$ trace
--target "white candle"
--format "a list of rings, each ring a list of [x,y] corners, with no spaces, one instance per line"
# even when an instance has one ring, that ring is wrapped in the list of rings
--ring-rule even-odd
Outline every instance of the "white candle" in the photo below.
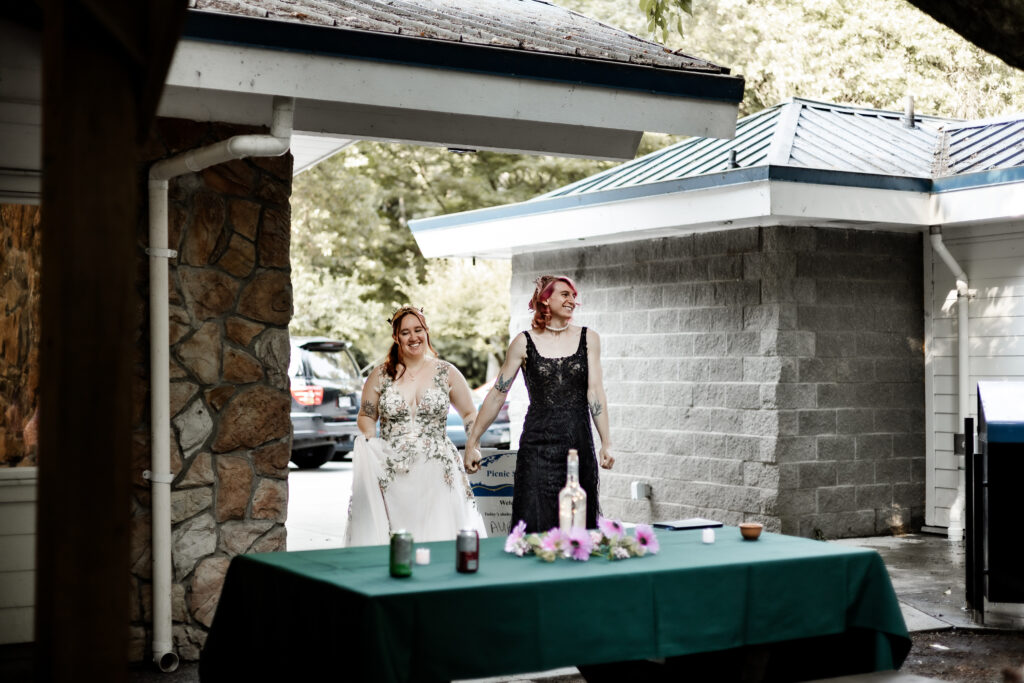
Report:
[[[425,565],[429,564],[430,560],[430,548],[416,548],[415,559],[416,564],[421,565]]]
[[[702,530],[702,542],[706,544],[710,544],[714,543],[715,539],[715,534],[714,529],[710,528],[706,528]]]

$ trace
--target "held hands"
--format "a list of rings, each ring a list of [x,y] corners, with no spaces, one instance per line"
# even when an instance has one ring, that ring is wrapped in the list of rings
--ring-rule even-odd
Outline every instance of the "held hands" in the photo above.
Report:
[[[608,469],[612,469],[615,460],[608,451],[607,447],[601,447],[599,454],[599,463],[601,468]]]
[[[465,447],[464,456],[464,464],[466,472],[471,474],[477,472],[480,468],[481,454],[478,448],[474,445],[467,443]]]

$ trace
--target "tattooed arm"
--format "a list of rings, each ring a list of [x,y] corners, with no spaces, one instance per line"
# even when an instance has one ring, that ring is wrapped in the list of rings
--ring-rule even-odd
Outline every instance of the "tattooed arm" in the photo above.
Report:
[[[587,333],[588,367],[588,382],[587,399],[593,420],[601,440],[601,445],[599,453],[599,463],[602,468],[611,469],[614,463],[614,459],[610,453],[611,444],[609,422],[607,411],[607,399],[603,385],[603,374],[600,359],[600,338],[596,332],[588,328]]]
[[[449,398],[452,405],[459,414],[463,421],[466,433],[469,434],[477,417],[477,410],[469,386],[461,372],[448,362],[447,367],[447,379],[449,390]],[[464,463],[466,471],[471,473],[479,470],[479,453],[470,452],[467,448],[464,452]]]
[[[526,351],[526,336],[520,333],[513,340],[510,346],[504,363],[499,371],[492,387],[481,405],[476,419],[471,428],[467,425],[467,443],[465,449],[467,464],[473,458],[475,468],[469,471],[476,471],[479,466],[479,439],[495,419],[507,399],[507,395],[525,359]]]
[[[377,366],[370,374],[364,384],[361,399],[361,406],[357,418],[357,425],[360,432],[367,440],[376,436],[376,423],[379,416],[378,407],[380,393],[379,389],[383,370],[383,366]]]

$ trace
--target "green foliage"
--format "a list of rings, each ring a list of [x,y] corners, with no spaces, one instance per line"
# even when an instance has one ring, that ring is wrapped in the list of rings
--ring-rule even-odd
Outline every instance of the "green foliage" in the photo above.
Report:
[[[660,38],[669,47],[727,67],[747,80],[740,115],[751,114],[795,96],[833,102],[902,111],[906,95],[914,95],[917,113],[962,118],[982,118],[1024,112],[1024,73],[985,52],[903,0],[706,0],[693,3],[691,14],[678,13],[682,30]],[[561,5],[640,35],[650,34],[644,12],[633,11],[620,0],[556,0]],[[676,0],[649,0],[650,4],[671,7]]]
[[[660,33],[663,42],[668,40],[673,29],[679,34],[683,34],[682,21],[682,15],[692,13],[692,0],[638,0],[639,8],[646,18],[648,32],[653,35]]]
[[[361,354],[361,363],[383,358],[390,344],[390,329],[385,320],[397,305],[410,302],[427,309],[433,344],[443,356],[460,368],[474,386],[487,380],[488,363],[503,358],[508,339],[508,264],[479,262],[475,265],[422,257],[407,225],[411,219],[522,201],[608,168],[610,162],[488,153],[456,154],[437,148],[365,142],[347,149],[296,178],[293,189],[293,223],[292,260],[295,313],[290,329],[293,334],[321,334],[351,340]]]

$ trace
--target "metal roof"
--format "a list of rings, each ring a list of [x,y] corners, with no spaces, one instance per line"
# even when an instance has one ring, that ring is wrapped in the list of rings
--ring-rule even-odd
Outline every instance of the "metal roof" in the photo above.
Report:
[[[734,169],[768,165],[931,179],[939,174],[944,129],[961,123],[954,119],[915,115],[913,128],[904,125],[905,113],[825,103],[794,98],[788,101],[739,120],[734,139],[692,138],[586,178],[537,198],[550,198],[694,177]],[[1018,120],[1015,128],[1008,123],[998,125],[1001,136],[994,132],[991,125],[980,124],[983,133],[957,133],[953,139],[967,148],[968,137],[976,143],[970,147],[976,156],[1000,162],[1016,159],[1015,166],[1024,163],[1024,121]],[[1014,130],[1016,134],[1016,147],[1010,141]],[[966,152],[958,152],[957,160]]]
[[[729,69],[670,49],[543,0],[190,0],[190,9],[349,29],[458,43],[518,50],[713,74],[729,74]]]
[[[941,161],[938,175],[946,176],[1004,168],[1024,166],[1024,117],[1019,116],[1011,119],[965,123],[947,127],[943,141]]]

